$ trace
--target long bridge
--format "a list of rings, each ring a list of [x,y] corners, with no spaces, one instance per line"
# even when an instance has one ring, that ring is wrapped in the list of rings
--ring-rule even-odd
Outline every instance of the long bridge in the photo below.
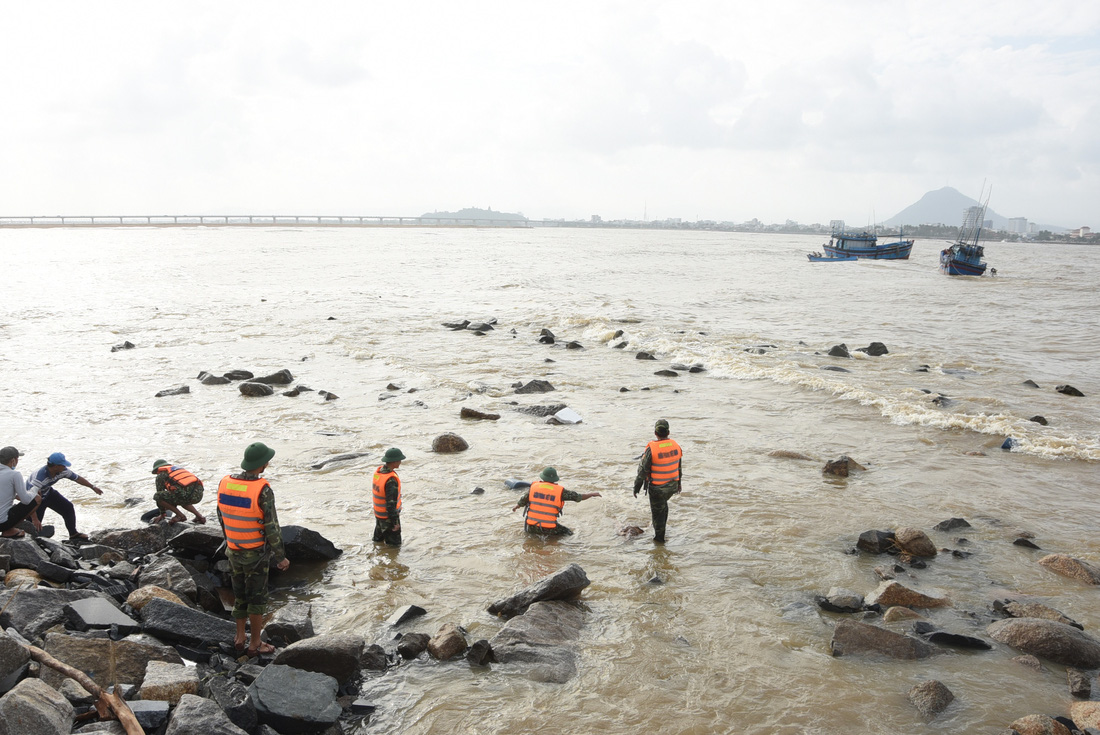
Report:
[[[35,228],[68,227],[280,227],[288,226],[295,227],[505,227],[524,228],[536,226],[552,226],[561,223],[533,221],[526,219],[462,218],[426,216],[416,217],[386,216],[260,215],[57,215],[53,216],[0,216],[0,227],[31,227]]]

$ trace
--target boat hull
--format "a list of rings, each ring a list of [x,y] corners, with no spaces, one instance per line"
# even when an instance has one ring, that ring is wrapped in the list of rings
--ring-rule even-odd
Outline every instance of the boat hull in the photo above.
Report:
[[[913,246],[913,240],[906,240],[882,245],[839,247],[832,245],[824,245],[825,254],[835,257],[866,259],[908,259]]]
[[[941,272],[947,275],[966,276],[982,276],[987,268],[987,263],[981,261],[981,252],[974,252],[973,248],[960,249],[954,248],[948,248],[941,252],[939,268]]]

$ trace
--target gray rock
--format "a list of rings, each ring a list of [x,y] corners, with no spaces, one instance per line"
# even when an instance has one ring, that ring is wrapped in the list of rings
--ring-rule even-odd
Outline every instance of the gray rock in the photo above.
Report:
[[[540,405],[525,407],[520,407],[516,409],[519,412],[535,416],[544,417],[549,417],[568,407],[564,404],[553,404],[551,405]]]
[[[154,524],[132,529],[112,529],[92,534],[93,543],[109,546],[119,549],[129,556],[153,554],[162,550],[167,546],[170,537],[182,530],[166,524]]]
[[[210,558],[214,558],[224,541],[224,536],[219,526],[214,523],[205,525],[189,525],[168,541],[169,547],[177,551],[186,552],[191,555],[200,555]]]
[[[168,719],[170,708],[169,702],[161,700],[132,700],[128,704],[145,733],[154,732],[164,724]]]
[[[59,692],[37,679],[24,679],[0,699],[0,735],[67,735],[72,731],[74,708]]]
[[[134,344],[128,341],[123,341],[125,342],[112,346],[110,351],[113,353],[115,352],[133,349],[136,348]]]
[[[175,649],[147,636],[134,635],[115,642],[107,638],[92,638],[50,633],[45,637],[44,650],[59,660],[83,671],[101,686],[105,687],[114,684],[138,684],[143,680],[150,660],[174,664],[183,664],[183,660]],[[56,688],[67,678],[53,669],[44,666],[40,675],[44,682]]]
[[[329,675],[339,683],[346,683],[357,673],[362,652],[367,642],[362,636],[350,633],[333,633],[320,635],[296,642],[279,651],[275,656],[273,664]]]
[[[576,653],[573,643],[577,639],[584,620],[584,615],[577,607],[566,602],[553,601],[533,603],[527,612],[508,621],[504,627],[489,643],[494,657],[499,663],[507,665],[520,665],[527,677],[537,681],[563,683],[571,679],[576,673]]]
[[[925,718],[931,718],[941,713],[954,699],[953,693],[943,684],[936,680],[930,680],[917,685],[910,689],[907,696],[909,700]]]
[[[1060,393],[1065,395],[1077,397],[1084,397],[1084,395],[1081,391],[1070,385],[1066,384],[1062,385],[1058,385],[1055,390]]]
[[[832,347],[827,353],[829,356],[845,358],[850,358],[851,356],[846,344],[841,343]]]
[[[269,385],[263,383],[250,381],[240,383],[238,389],[241,394],[248,397],[264,397],[274,395],[274,389]]]
[[[488,640],[482,639],[474,643],[468,650],[466,656],[467,662],[472,666],[487,666],[496,661],[491,645]]]
[[[91,561],[98,561],[106,554],[118,554],[122,555],[122,550],[109,546],[101,544],[87,544],[80,547],[79,551],[81,558]]]
[[[269,385],[288,385],[292,383],[294,379],[290,371],[286,369],[284,369],[275,373],[265,376],[252,379],[252,382]]]
[[[828,591],[825,597],[818,600],[818,605],[827,611],[841,613],[854,613],[863,611],[864,601],[863,596],[849,589],[834,587]]]
[[[221,376],[207,374],[200,382],[204,385],[208,386],[223,385],[229,384],[232,381],[228,378]]]
[[[556,390],[548,381],[535,379],[522,386],[515,389],[515,393],[520,394],[525,394],[544,393]]]
[[[153,585],[172,592],[182,599],[189,600],[193,602],[198,599],[198,591],[196,583],[192,576],[176,558],[169,556],[161,556],[141,570],[138,581],[139,586],[146,586]]]
[[[461,437],[452,433],[446,433],[434,438],[431,451],[439,453],[455,453],[463,451],[469,448],[468,443]]]
[[[75,706],[87,706],[93,704],[96,698],[73,679],[66,679],[57,689],[69,702]]]
[[[636,355],[636,360],[656,360],[657,358],[653,355],[645,351],[639,351]]]
[[[1086,669],[1100,668],[1100,641],[1078,629],[1055,621],[1033,618],[1012,618],[992,623],[987,629],[990,636],[995,640],[1022,651],[1063,665]]]
[[[232,644],[236,633],[236,627],[233,622],[196,610],[178,605],[159,598],[154,598],[145,605],[141,611],[144,632],[166,641],[175,641],[191,647],[204,648],[221,644]]]
[[[431,637],[424,633],[414,633],[416,632],[403,635],[396,648],[397,653],[406,660],[410,660],[415,658],[427,650]]]
[[[1037,423],[1043,426],[1049,425],[1049,421],[1041,415],[1036,415],[1029,418],[1028,420],[1032,422]]]
[[[327,561],[337,558],[342,554],[342,550],[337,547],[329,540],[316,531],[297,525],[282,526],[282,536],[287,557],[293,562],[316,561]]]
[[[166,701],[173,705],[177,704],[182,696],[186,694],[198,695],[200,687],[200,681],[195,667],[158,661],[149,661],[145,675],[140,686],[140,698],[144,700],[155,700]]]
[[[17,594],[12,590],[0,592],[0,628],[12,627],[28,639],[35,639],[46,629],[61,622],[64,618],[63,608],[65,604],[79,600],[98,596],[96,592],[88,590],[70,590],[46,588],[23,589]]]
[[[1076,698],[1088,700],[1091,696],[1091,677],[1087,674],[1081,671],[1071,667],[1067,667],[1067,681],[1071,695]]]
[[[946,532],[959,529],[960,528],[968,528],[973,527],[965,519],[959,518],[951,518],[934,525],[933,530],[942,532]]]
[[[249,691],[256,709],[259,721],[274,728],[285,735],[316,732],[334,724],[340,716],[342,710],[336,700],[338,688],[336,680],[324,674],[306,671],[287,666],[273,664],[267,666],[251,685]]]
[[[249,735],[246,731],[232,723],[226,714],[215,701],[192,695],[184,695],[173,712],[165,735],[195,735],[199,733],[203,735]],[[293,732],[287,729],[287,733]]]
[[[834,656],[857,655],[880,655],[897,659],[922,659],[933,655],[934,649],[925,642],[875,626],[851,620],[843,619],[836,624],[830,646]]]
[[[654,375],[664,377],[679,377],[679,373],[672,370],[667,369],[663,369],[654,372]]]
[[[373,644],[364,648],[360,660],[360,668],[369,671],[384,671],[388,666],[388,658],[385,651],[380,645]]]
[[[21,676],[26,672],[31,657],[26,647],[4,632],[0,630],[0,696],[15,686]]]
[[[533,585],[509,597],[493,603],[487,610],[492,614],[510,617],[522,613],[527,607],[536,602],[554,600],[565,600],[575,597],[590,583],[583,569],[574,563],[538,581]]]
[[[72,602],[65,605],[64,612],[70,627],[78,631],[83,631],[101,629],[110,629],[115,625],[120,634],[129,635],[140,631],[141,627],[140,623],[121,612],[115,605],[103,598],[94,597]]]
[[[243,730],[250,731],[254,729],[257,723],[257,714],[247,687],[234,679],[223,676],[214,676],[209,679],[208,686],[210,696],[221,708],[232,723]]]
[[[857,542],[857,548],[868,552],[877,554],[886,553],[897,550],[894,533],[889,531],[870,530],[861,533]]]
[[[254,378],[254,374],[250,371],[237,369],[239,370],[231,370],[222,376],[232,381],[246,380],[250,380]]]
[[[176,395],[189,394],[190,392],[190,386],[184,385],[179,387],[171,389],[167,389],[160,391],[155,394],[155,397],[164,397]]]
[[[311,616],[312,608],[311,604],[307,602],[289,602],[275,612],[270,621],[264,629],[270,640],[279,648],[314,636],[314,630]]]
[[[369,453],[363,452],[356,452],[352,453],[344,453],[323,460],[310,466],[313,469],[321,469],[327,465],[333,463],[355,459],[362,457],[369,456]]]
[[[871,342],[868,347],[858,348],[856,351],[862,352],[871,356],[879,356],[887,354],[889,352],[886,346],[880,342]]]
[[[10,556],[10,568],[15,569],[37,569],[38,565],[49,561],[49,555],[30,538],[12,539],[3,539],[3,547],[6,547],[6,555]]]
[[[39,562],[36,570],[43,579],[60,584],[64,584],[70,581],[72,577],[72,571],[71,569],[49,561]]]
[[[548,344],[554,344],[556,339],[555,335],[548,329],[544,328],[541,331],[538,341],[539,343]]]
[[[395,611],[386,621],[387,625],[396,627],[412,619],[426,614],[426,610],[416,605],[407,605]]]

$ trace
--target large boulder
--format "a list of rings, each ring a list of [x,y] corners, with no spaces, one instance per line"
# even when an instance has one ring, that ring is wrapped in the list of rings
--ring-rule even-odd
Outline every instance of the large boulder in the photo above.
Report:
[[[326,674],[340,683],[346,683],[357,673],[362,652],[366,642],[362,636],[350,633],[333,633],[320,635],[293,643],[280,651],[275,656],[273,664],[288,666],[302,670]]]
[[[857,348],[856,351],[862,352],[870,356],[881,356],[889,353],[887,347],[882,342],[871,342],[867,347],[861,348]]]
[[[130,556],[152,554],[160,551],[167,546],[169,538],[179,531],[176,527],[165,524],[152,524],[134,529],[120,529],[108,530],[91,534],[93,543],[113,547],[121,550]]]
[[[294,601],[288,603],[276,611],[264,629],[269,639],[277,646],[285,646],[306,639],[311,638],[315,635],[311,617],[312,607],[310,603]]]
[[[566,600],[577,596],[590,582],[582,568],[575,563],[539,580],[531,586],[509,597],[493,603],[488,609],[491,614],[509,617],[523,613],[527,607],[536,602],[554,600]]]
[[[0,696],[14,687],[25,671],[30,660],[30,654],[26,647],[0,629]]]
[[[59,692],[37,679],[25,679],[0,699],[0,735],[67,735],[72,731],[74,708]]]
[[[301,526],[289,525],[281,527],[286,556],[293,562],[318,561],[328,561],[336,558],[342,554],[342,550],[337,547],[329,540],[317,532]]]
[[[841,620],[836,624],[830,645],[833,656],[854,655],[879,655],[897,659],[922,659],[933,655],[935,649],[923,641],[875,626],[851,620]]]
[[[65,605],[64,611],[69,627],[77,631],[100,630],[110,630],[113,626],[121,635],[127,635],[141,631],[141,624],[126,615],[107,599],[96,597],[71,602]]]
[[[1009,731],[1017,735],[1072,735],[1071,729],[1064,724],[1047,715],[1032,714],[1019,718],[1011,723]]]
[[[247,687],[240,682],[227,676],[217,675],[209,678],[207,685],[210,699],[214,700],[235,726],[247,731],[253,730],[257,723],[257,714]]]
[[[306,671],[283,665],[272,664],[265,667],[249,688],[259,721],[286,735],[318,732],[334,724],[340,716],[342,710],[336,699],[338,688],[336,680],[325,674]]]
[[[22,636],[32,640],[38,637],[42,632],[64,620],[64,605],[74,601],[98,596],[96,592],[88,590],[75,590],[44,588],[0,592],[0,628],[14,627]]]
[[[176,535],[170,539],[168,545],[174,550],[187,553],[185,555],[200,555],[210,558],[214,557],[225,540],[222,530],[217,525],[210,524],[206,525],[189,525]]]
[[[233,622],[197,610],[174,604],[158,597],[148,602],[141,610],[144,632],[166,641],[178,642],[191,647],[202,648],[223,643],[231,644],[235,638],[236,626]]]
[[[150,661],[140,688],[140,697],[144,700],[165,701],[173,705],[177,704],[182,696],[186,694],[198,695],[200,683],[195,667],[178,664],[174,664],[157,661]]]
[[[1060,575],[1092,585],[1100,585],[1100,568],[1082,560],[1063,554],[1050,554],[1040,559],[1038,563],[1045,568]]]
[[[199,733],[203,735],[249,735],[246,731],[232,723],[227,715],[216,702],[193,695],[187,694],[181,697],[177,706],[172,713],[165,735],[191,735]]]
[[[908,527],[900,527],[894,533],[896,542],[901,551],[915,557],[932,557],[937,555],[937,549],[924,531]]]
[[[30,538],[2,538],[0,542],[0,552],[9,557],[9,569],[37,569],[38,565],[44,562],[50,562],[49,554]]]
[[[437,453],[455,453],[463,451],[469,448],[468,443],[461,437],[453,433],[445,433],[433,439],[432,450]]]
[[[1093,728],[1100,730],[1100,702],[1094,701],[1081,701],[1071,703],[1069,712],[1069,716],[1080,729]]]
[[[520,665],[528,677],[537,681],[564,683],[576,675],[576,653],[573,643],[579,636],[580,630],[584,623],[584,613],[575,605],[561,601],[533,603],[524,614],[511,618],[489,643],[493,656],[498,663]]]
[[[44,650],[59,660],[84,672],[104,688],[114,684],[139,684],[145,675],[149,662],[153,661],[181,665],[183,660],[175,649],[147,636],[133,635],[117,641],[99,637],[92,638],[50,633],[45,637]],[[66,678],[61,673],[44,666],[41,670],[41,679],[53,687],[59,687]]]
[[[1033,602],[1009,601],[994,601],[994,608],[1009,617],[1018,618],[1038,618],[1056,621],[1079,629],[1083,629],[1082,625],[1059,611],[1041,603]]]
[[[951,606],[951,602],[948,598],[929,596],[911,589],[894,580],[884,580],[866,599],[866,604],[871,605],[877,604],[887,607],[898,605],[913,608],[934,608]]]
[[[1100,668],[1100,641],[1084,632],[1073,627],[1056,621],[1032,618],[1011,618],[992,623],[987,629],[990,636],[996,640],[1019,650],[1063,665],[1086,669]]]
[[[187,600],[193,601],[197,600],[198,592],[196,583],[189,571],[176,558],[169,556],[161,556],[141,570],[138,581],[139,586],[151,585],[169,590],[178,596]]]
[[[877,554],[893,552],[897,551],[894,532],[889,531],[869,530],[860,534],[857,544],[857,548],[868,552]]]

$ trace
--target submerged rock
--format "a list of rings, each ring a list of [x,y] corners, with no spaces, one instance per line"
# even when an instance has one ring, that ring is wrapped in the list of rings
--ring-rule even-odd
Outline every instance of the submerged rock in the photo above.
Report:
[[[467,407],[463,407],[460,411],[460,418],[479,420],[498,420],[501,414],[483,412]]]
[[[292,383],[294,379],[290,371],[286,369],[284,369],[266,376],[252,378],[252,382],[270,385],[288,385]]]
[[[533,379],[526,384],[516,388],[514,392],[518,394],[525,394],[544,393],[556,390],[548,381],[537,379]]]
[[[528,677],[537,681],[564,683],[576,675],[576,653],[573,643],[579,636],[584,620],[584,613],[574,605],[560,601],[533,603],[524,614],[512,618],[489,643],[496,660],[503,664],[519,664]]]
[[[880,342],[871,342],[868,347],[858,348],[856,351],[862,352],[871,356],[879,356],[887,354],[889,352],[886,346]]]
[[[127,340],[122,343],[112,346],[110,351],[113,353],[115,352],[133,349],[135,348],[135,345]]]
[[[973,527],[964,518],[951,518],[936,524],[933,528],[935,531],[946,532],[962,528],[968,528]]]
[[[828,351],[827,355],[830,356],[844,358],[850,358],[851,356],[846,344],[842,343],[841,344],[835,345]]]
[[[154,397],[164,397],[176,395],[189,394],[190,392],[190,387],[186,385],[175,388],[163,390],[156,393]]]
[[[576,596],[591,583],[582,568],[575,563],[541,579],[531,586],[509,597],[493,603],[488,609],[491,614],[509,617],[520,614],[529,606],[536,602],[554,600],[565,600]]]
[[[794,451],[776,449],[778,450],[773,450],[768,453],[768,457],[806,461],[812,461],[814,459],[802,453]]]
[[[352,453],[344,453],[323,460],[310,466],[313,469],[320,469],[329,464],[369,456],[369,453],[363,452],[356,452]]]
[[[917,685],[910,689],[907,695],[908,700],[913,704],[924,717],[931,718],[942,712],[954,699],[954,695],[943,683],[936,680],[929,680]]]
[[[842,477],[848,477],[853,470],[863,470],[867,469],[846,455],[843,455],[836,460],[829,461],[824,465],[823,473]]]
[[[887,607],[898,605],[913,608],[934,608],[951,606],[951,601],[947,598],[930,596],[908,588],[896,581],[884,581],[865,599],[868,605],[878,604]]]
[[[1062,394],[1075,397],[1084,397],[1084,395],[1081,391],[1070,385],[1064,384],[1056,387],[1056,391]]]
[[[1088,669],[1100,668],[1100,641],[1074,627],[1050,620],[1031,618],[1012,618],[992,623],[987,629],[990,636],[995,640],[1027,653],[1064,665]]]
[[[240,393],[245,396],[250,397],[262,397],[269,396],[274,394],[274,389],[269,385],[257,382],[242,382],[238,388]]]
[[[446,433],[434,438],[432,446],[432,450],[437,453],[455,453],[463,451],[469,448],[468,443],[461,437],[453,433]]]
[[[933,655],[934,649],[923,641],[871,625],[843,618],[835,627],[830,646],[834,656],[870,654],[876,654],[898,659],[922,659]]]
[[[1045,568],[1060,575],[1092,585],[1100,585],[1100,568],[1079,559],[1063,554],[1051,554],[1040,559],[1038,563]]]

